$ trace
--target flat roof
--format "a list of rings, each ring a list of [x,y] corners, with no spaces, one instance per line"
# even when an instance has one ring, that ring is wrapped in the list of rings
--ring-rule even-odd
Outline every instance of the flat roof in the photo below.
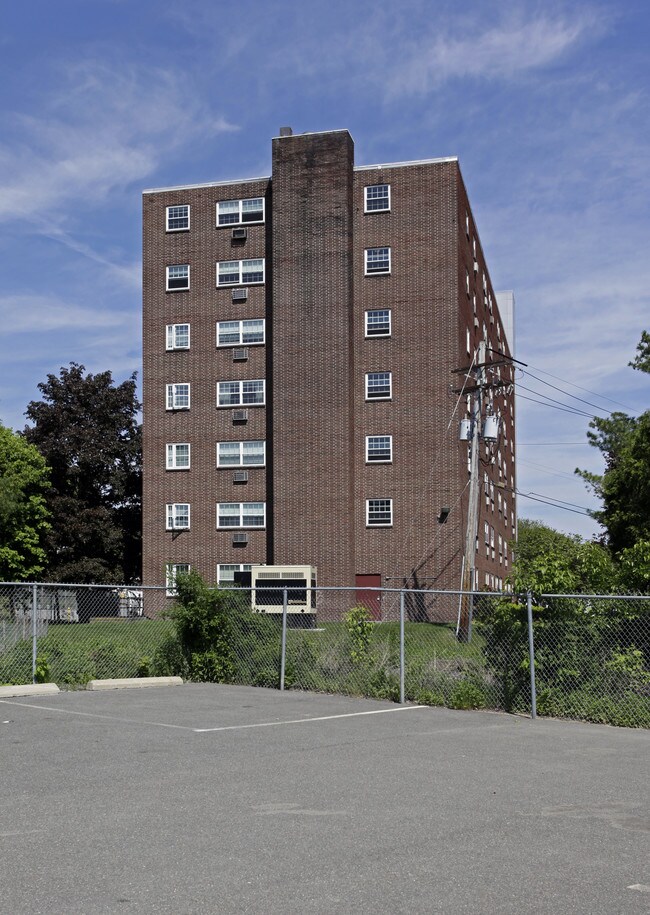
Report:
[[[384,163],[370,165],[354,166],[354,171],[370,170],[375,169],[387,169],[432,164],[436,164],[448,162],[458,162],[458,156],[451,156],[449,157],[443,157],[406,161],[402,162]]]
[[[260,177],[224,180],[220,181],[204,182],[196,184],[189,184],[145,189],[141,192],[144,194],[148,194],[182,190],[196,189],[207,187],[215,187],[258,182],[271,180],[271,176],[262,176]]]
[[[235,179],[162,187],[146,189],[142,191],[143,195],[148,194],[187,190],[212,187],[219,187],[273,180],[271,176],[259,176],[261,177]],[[368,170],[382,170],[451,162],[458,162],[458,156],[442,157],[398,162],[353,166],[353,172]],[[291,135],[298,137],[322,133],[349,132],[341,130],[342,131],[325,131],[308,134],[301,134]],[[273,139],[287,139],[290,137],[277,137]]]

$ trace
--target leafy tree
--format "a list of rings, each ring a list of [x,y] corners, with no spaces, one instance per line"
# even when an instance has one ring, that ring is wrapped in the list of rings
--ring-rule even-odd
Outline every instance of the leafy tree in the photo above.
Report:
[[[38,449],[7,428],[0,425],[0,580],[21,580],[32,578],[42,571],[46,560],[46,554],[41,543],[49,528],[45,494],[49,488],[48,468]]]
[[[23,434],[26,440],[37,447],[51,468],[51,489],[48,495],[48,506],[52,516],[52,526],[46,538],[47,561],[46,572],[49,579],[67,582],[121,583],[139,580],[141,564],[141,429],[136,419],[141,405],[136,398],[136,375],[116,386],[109,371],[96,374],[86,373],[83,365],[71,363],[69,368],[62,367],[58,377],[51,373],[39,387],[44,399],[28,404],[26,415],[33,425],[26,427]]]
[[[595,418],[590,424],[591,430],[588,434],[589,442],[601,451],[605,459],[605,471],[601,476],[581,470],[576,471],[602,502],[603,508],[590,514],[605,528],[608,545],[614,556],[630,549],[640,540],[650,540],[650,409],[636,418],[617,411],[607,418]],[[650,334],[644,331],[637,347],[637,355],[630,365],[641,372],[650,373]]]
[[[563,534],[539,522],[521,518],[518,527],[518,539],[514,546],[515,561],[513,567],[512,582],[515,592],[532,591],[536,593],[609,593],[616,587],[617,573],[609,552],[601,544],[583,541],[579,536]]]

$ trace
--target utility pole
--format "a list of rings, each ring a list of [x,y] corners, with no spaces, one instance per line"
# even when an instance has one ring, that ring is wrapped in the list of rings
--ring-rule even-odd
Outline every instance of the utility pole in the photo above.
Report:
[[[474,590],[476,546],[476,540],[478,533],[480,488],[479,469],[479,454],[482,420],[483,392],[485,377],[486,343],[482,340],[479,344],[476,370],[476,388],[474,392],[471,415],[470,478],[463,572],[461,589],[464,593],[461,598],[461,607],[458,640],[466,642],[471,641],[471,631],[473,612],[473,596],[470,592]]]

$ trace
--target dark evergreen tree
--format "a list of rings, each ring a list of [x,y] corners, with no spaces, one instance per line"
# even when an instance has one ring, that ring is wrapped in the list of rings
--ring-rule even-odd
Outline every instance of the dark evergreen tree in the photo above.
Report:
[[[48,498],[52,526],[45,543],[47,554],[46,574],[48,579],[65,582],[130,583],[139,580],[141,567],[141,428],[137,419],[140,406],[136,396],[136,375],[118,385],[114,384],[110,370],[96,374],[86,373],[83,365],[71,363],[69,368],[62,367],[59,376],[51,374],[38,387],[44,397],[27,405],[26,415],[32,425],[25,428],[23,436],[38,448],[51,469],[51,488]]]

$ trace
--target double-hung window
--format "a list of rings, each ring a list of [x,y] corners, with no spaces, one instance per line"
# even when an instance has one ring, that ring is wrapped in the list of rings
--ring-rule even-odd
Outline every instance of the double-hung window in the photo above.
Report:
[[[189,290],[190,286],[190,265],[171,265],[166,267],[166,291],[178,291]]]
[[[217,287],[240,285],[263,284],[265,275],[265,263],[263,258],[218,262],[216,282]]]
[[[365,275],[374,275],[389,274],[391,271],[391,251],[390,247],[373,248],[365,249]]]
[[[365,213],[385,211],[390,211],[390,185],[386,184],[379,185],[369,186],[365,187],[364,204]]]
[[[249,199],[223,201],[217,202],[217,226],[258,223],[263,223],[265,216],[264,198],[253,198]]]
[[[184,470],[190,468],[190,443],[170,443],[166,445],[166,469],[171,470]]]
[[[173,324],[166,326],[166,347],[167,351],[190,349],[190,324]]]
[[[382,336],[391,336],[391,309],[382,309],[380,310],[365,311],[365,337]]]
[[[217,507],[217,528],[263,528],[265,524],[265,503],[261,502],[242,503],[219,503]]]
[[[370,499],[366,500],[366,525],[369,527],[382,526],[392,526],[393,522],[393,500],[380,498],[378,499]]]
[[[187,503],[174,503],[166,505],[166,530],[182,530],[189,529],[190,525],[190,505]]]
[[[171,597],[176,596],[176,582],[178,574],[186,574],[190,572],[191,566],[187,563],[167,563],[165,567],[166,589],[166,596]]]
[[[179,205],[177,206],[170,206],[166,208],[166,230],[170,232],[185,231],[190,229],[190,209],[189,205]]]
[[[237,321],[222,321],[217,323],[217,347],[260,344],[264,343],[265,337],[265,323],[264,319],[249,319]]]
[[[366,400],[385,399],[391,399],[392,395],[392,377],[391,372],[377,372],[373,373],[367,373],[365,377],[366,396]]]
[[[241,442],[221,442],[217,444],[217,467],[238,467],[265,466],[265,441],[243,441]]]
[[[218,585],[227,587],[233,585],[235,572],[251,572],[251,564],[217,564],[217,579]]]
[[[366,463],[390,463],[392,460],[392,436],[388,435],[377,435],[373,436],[366,436]]]
[[[257,380],[224,381],[217,383],[217,407],[243,406],[265,405],[265,380]]]

